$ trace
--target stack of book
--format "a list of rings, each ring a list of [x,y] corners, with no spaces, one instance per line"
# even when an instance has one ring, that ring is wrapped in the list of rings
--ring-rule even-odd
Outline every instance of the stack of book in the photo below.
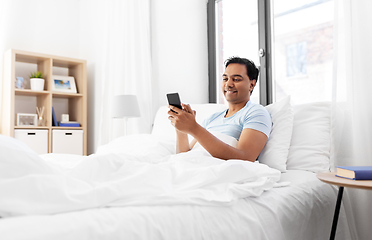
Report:
[[[78,122],[72,121],[64,122],[62,121],[57,124],[61,127],[80,127],[80,123]]]

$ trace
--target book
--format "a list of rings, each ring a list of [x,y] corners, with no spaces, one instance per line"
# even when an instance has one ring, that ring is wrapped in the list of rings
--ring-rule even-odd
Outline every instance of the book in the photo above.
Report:
[[[61,121],[58,123],[78,123],[80,122],[74,121]]]
[[[80,123],[78,122],[68,121],[70,122],[61,122],[63,121],[59,122],[59,126],[64,127],[80,127]]]
[[[336,169],[336,176],[354,180],[372,180],[372,166],[338,166]]]
[[[58,125],[55,113],[54,108],[53,106],[52,109],[52,126],[58,126]]]

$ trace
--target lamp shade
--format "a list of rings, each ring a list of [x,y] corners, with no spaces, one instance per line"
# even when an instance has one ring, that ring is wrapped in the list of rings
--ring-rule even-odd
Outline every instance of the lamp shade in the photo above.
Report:
[[[113,118],[119,118],[136,117],[140,117],[140,114],[139,107],[136,95],[117,95],[119,96],[114,96],[114,100],[113,104],[112,115]]]

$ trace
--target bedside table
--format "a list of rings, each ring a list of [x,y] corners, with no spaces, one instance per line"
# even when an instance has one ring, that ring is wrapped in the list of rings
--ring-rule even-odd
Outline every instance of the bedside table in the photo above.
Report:
[[[335,236],[337,225],[339,214],[341,203],[344,187],[347,187],[363,189],[372,190],[372,180],[352,180],[344,178],[338,177],[336,177],[334,172],[330,172],[332,173],[321,173],[317,174],[317,178],[322,181],[326,183],[334,185],[339,186],[339,190],[335,209],[330,238],[331,240],[335,239]]]

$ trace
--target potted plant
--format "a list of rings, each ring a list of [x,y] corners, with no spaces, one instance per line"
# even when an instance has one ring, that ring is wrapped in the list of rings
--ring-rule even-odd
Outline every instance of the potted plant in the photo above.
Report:
[[[31,91],[32,90],[39,91],[43,91],[44,87],[44,81],[42,72],[38,71],[34,72],[31,72],[29,76],[30,78]]]

